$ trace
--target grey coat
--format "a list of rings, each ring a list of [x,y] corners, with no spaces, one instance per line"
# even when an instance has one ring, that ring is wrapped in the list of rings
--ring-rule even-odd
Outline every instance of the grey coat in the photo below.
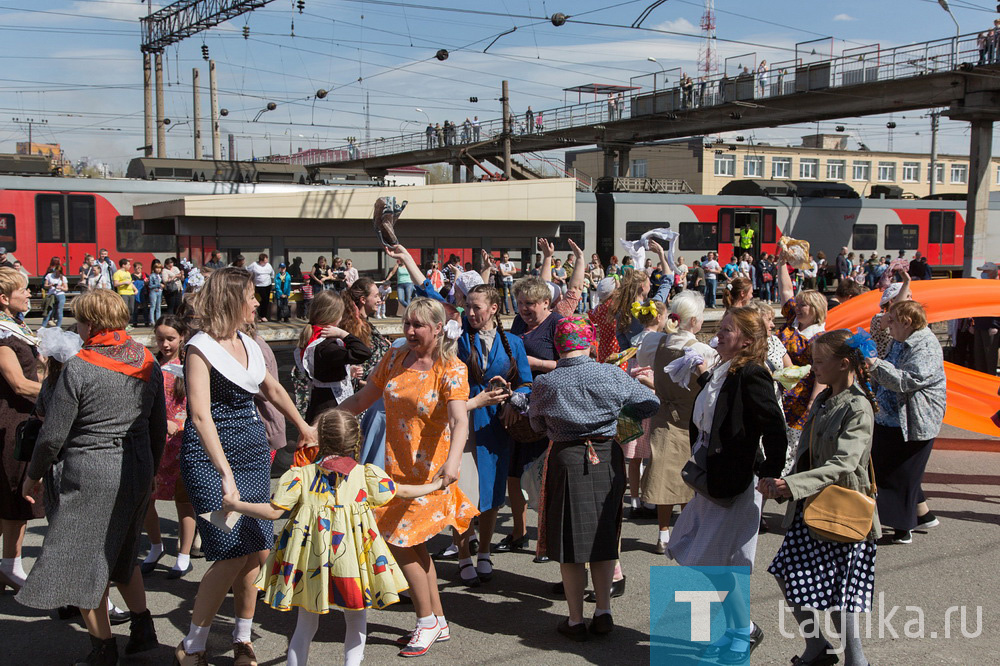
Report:
[[[798,502],[815,495],[828,486],[835,485],[872,496],[869,468],[874,422],[874,412],[871,404],[857,383],[831,398],[829,388],[820,393],[815,400],[803,428],[799,448],[799,454],[794,473],[784,477],[794,501],[789,503],[783,523],[786,528],[790,526],[795,515]],[[882,536],[876,508],[868,541]],[[824,540],[813,533],[816,539]]]
[[[108,582],[128,583],[136,564],[141,529],[150,495],[151,485],[166,439],[166,417],[162,373],[156,364],[148,383],[73,357],[65,365],[52,393],[27,475],[36,480],[44,477],[56,461],[61,461],[57,510],[49,516],[49,526],[41,553],[16,599],[21,603],[34,608],[52,608],[68,604],[88,609],[98,607]]]
[[[939,434],[946,406],[946,380],[943,362],[943,351],[937,338],[928,326],[912,333],[905,341],[892,343],[903,347],[896,366],[882,359],[875,359],[871,369],[872,378],[883,387],[899,394],[899,422],[906,441],[921,441],[933,439]]]

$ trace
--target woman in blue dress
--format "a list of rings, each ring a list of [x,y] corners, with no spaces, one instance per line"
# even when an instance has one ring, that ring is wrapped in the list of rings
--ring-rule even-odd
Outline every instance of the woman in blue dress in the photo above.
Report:
[[[479,544],[478,558],[474,567],[469,549],[469,540],[472,530],[466,533],[459,542],[460,574],[464,582],[473,586],[489,580],[493,573],[490,550],[498,509],[504,504],[507,478],[513,444],[504,424],[516,418],[514,407],[509,404],[501,405],[513,392],[525,396],[529,393],[532,376],[524,346],[519,337],[504,330],[498,315],[502,304],[502,296],[498,290],[488,285],[480,285],[470,289],[466,297],[466,313],[463,333],[458,342],[458,357],[469,366],[471,426],[470,444],[475,442],[475,456],[478,474]]]
[[[205,663],[205,648],[211,624],[229,589],[233,589],[236,615],[233,643],[235,666],[249,666],[256,663],[250,636],[256,598],[254,583],[260,565],[273,545],[273,522],[244,516],[227,526],[220,520],[207,521],[202,514],[222,511],[222,496],[234,493],[245,502],[265,502],[269,501],[270,451],[263,422],[253,400],[259,392],[295,425],[300,433],[299,446],[317,441],[315,429],[304,422],[287,393],[265,369],[263,356],[257,344],[238,330],[254,320],[256,301],[250,273],[240,268],[230,267],[214,271],[194,298],[191,311],[197,313],[193,327],[199,331],[189,342],[184,368],[188,395],[188,416],[180,458],[182,477],[197,514],[206,559],[213,563],[198,586],[189,633],[175,651],[176,663],[186,666]]]

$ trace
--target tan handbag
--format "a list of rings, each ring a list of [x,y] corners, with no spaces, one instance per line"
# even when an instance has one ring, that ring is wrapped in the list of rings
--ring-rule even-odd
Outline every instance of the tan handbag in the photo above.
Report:
[[[869,457],[869,472],[872,488],[872,496],[835,485],[830,485],[805,501],[803,519],[807,527],[818,536],[829,541],[844,543],[858,543],[865,540],[872,529],[876,501],[874,496],[877,492],[871,460]],[[809,459],[812,467],[812,450],[813,428],[810,426]]]

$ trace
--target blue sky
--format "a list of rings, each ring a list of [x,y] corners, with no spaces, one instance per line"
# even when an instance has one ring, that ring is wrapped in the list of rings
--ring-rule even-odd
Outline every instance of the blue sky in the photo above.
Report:
[[[670,0],[651,11],[639,30],[629,28],[651,1],[504,0],[488,3],[429,0],[306,0],[301,15],[290,0],[276,0],[268,6],[183,41],[166,50],[166,114],[173,122],[167,137],[170,157],[191,157],[191,68],[201,68],[203,117],[208,112],[208,68],[200,53],[203,42],[218,65],[220,105],[230,111],[221,128],[236,137],[239,158],[342,144],[346,136],[364,137],[366,95],[373,138],[423,129],[427,115],[435,121],[499,117],[500,81],[509,79],[513,110],[552,108],[563,104],[563,87],[593,82],[627,84],[632,77],[678,66],[695,73],[703,3],[698,0]],[[36,140],[60,142],[71,160],[87,155],[121,169],[142,144],[142,74],[138,17],[148,10],[140,0],[9,0],[0,6],[0,101],[0,151],[11,152],[28,130],[12,118],[47,120],[35,129]],[[835,50],[879,43],[883,48],[955,35],[955,25],[935,0],[897,0],[824,2],[716,0],[717,36],[721,58],[752,53],[771,62],[791,59],[796,42],[831,37],[821,48]],[[914,112],[895,116],[894,150],[930,151],[929,120]],[[996,16],[996,4],[985,0],[953,0],[951,6],[964,34],[985,28]],[[887,116],[843,120],[852,139],[877,150],[888,148]],[[967,124],[942,121],[940,151],[968,154]],[[816,131],[814,125],[754,131],[754,140],[797,144],[800,136]],[[571,16],[569,23],[557,28],[543,18],[560,11]],[[450,57],[442,63],[432,57],[439,48],[449,49]],[[270,100],[279,107],[250,122]],[[312,99],[319,88],[331,91],[325,100]],[[210,151],[208,124],[203,121],[203,142]],[[501,37],[483,54],[492,39],[516,26],[516,31]],[[837,122],[824,122],[819,130],[832,131]],[[242,37],[244,24],[250,28],[249,40]]]

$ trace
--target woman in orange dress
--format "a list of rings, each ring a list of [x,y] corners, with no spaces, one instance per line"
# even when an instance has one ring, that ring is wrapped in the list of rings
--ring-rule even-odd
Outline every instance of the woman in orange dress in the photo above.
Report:
[[[469,397],[467,366],[456,357],[456,346],[462,327],[456,322],[449,322],[442,304],[431,299],[416,298],[407,308],[403,316],[403,329],[407,344],[386,354],[361,390],[337,407],[358,415],[382,396],[386,411],[386,437],[385,470],[395,482],[404,484],[427,483],[441,476],[447,487],[424,497],[394,502],[375,511],[378,525],[409,585],[417,618],[416,628],[405,640],[400,656],[424,655],[435,641],[449,640],[450,634],[438,592],[436,570],[425,543],[450,526],[464,534],[477,512],[476,507],[453,482],[458,480],[462,454],[468,434],[467,401]]]

